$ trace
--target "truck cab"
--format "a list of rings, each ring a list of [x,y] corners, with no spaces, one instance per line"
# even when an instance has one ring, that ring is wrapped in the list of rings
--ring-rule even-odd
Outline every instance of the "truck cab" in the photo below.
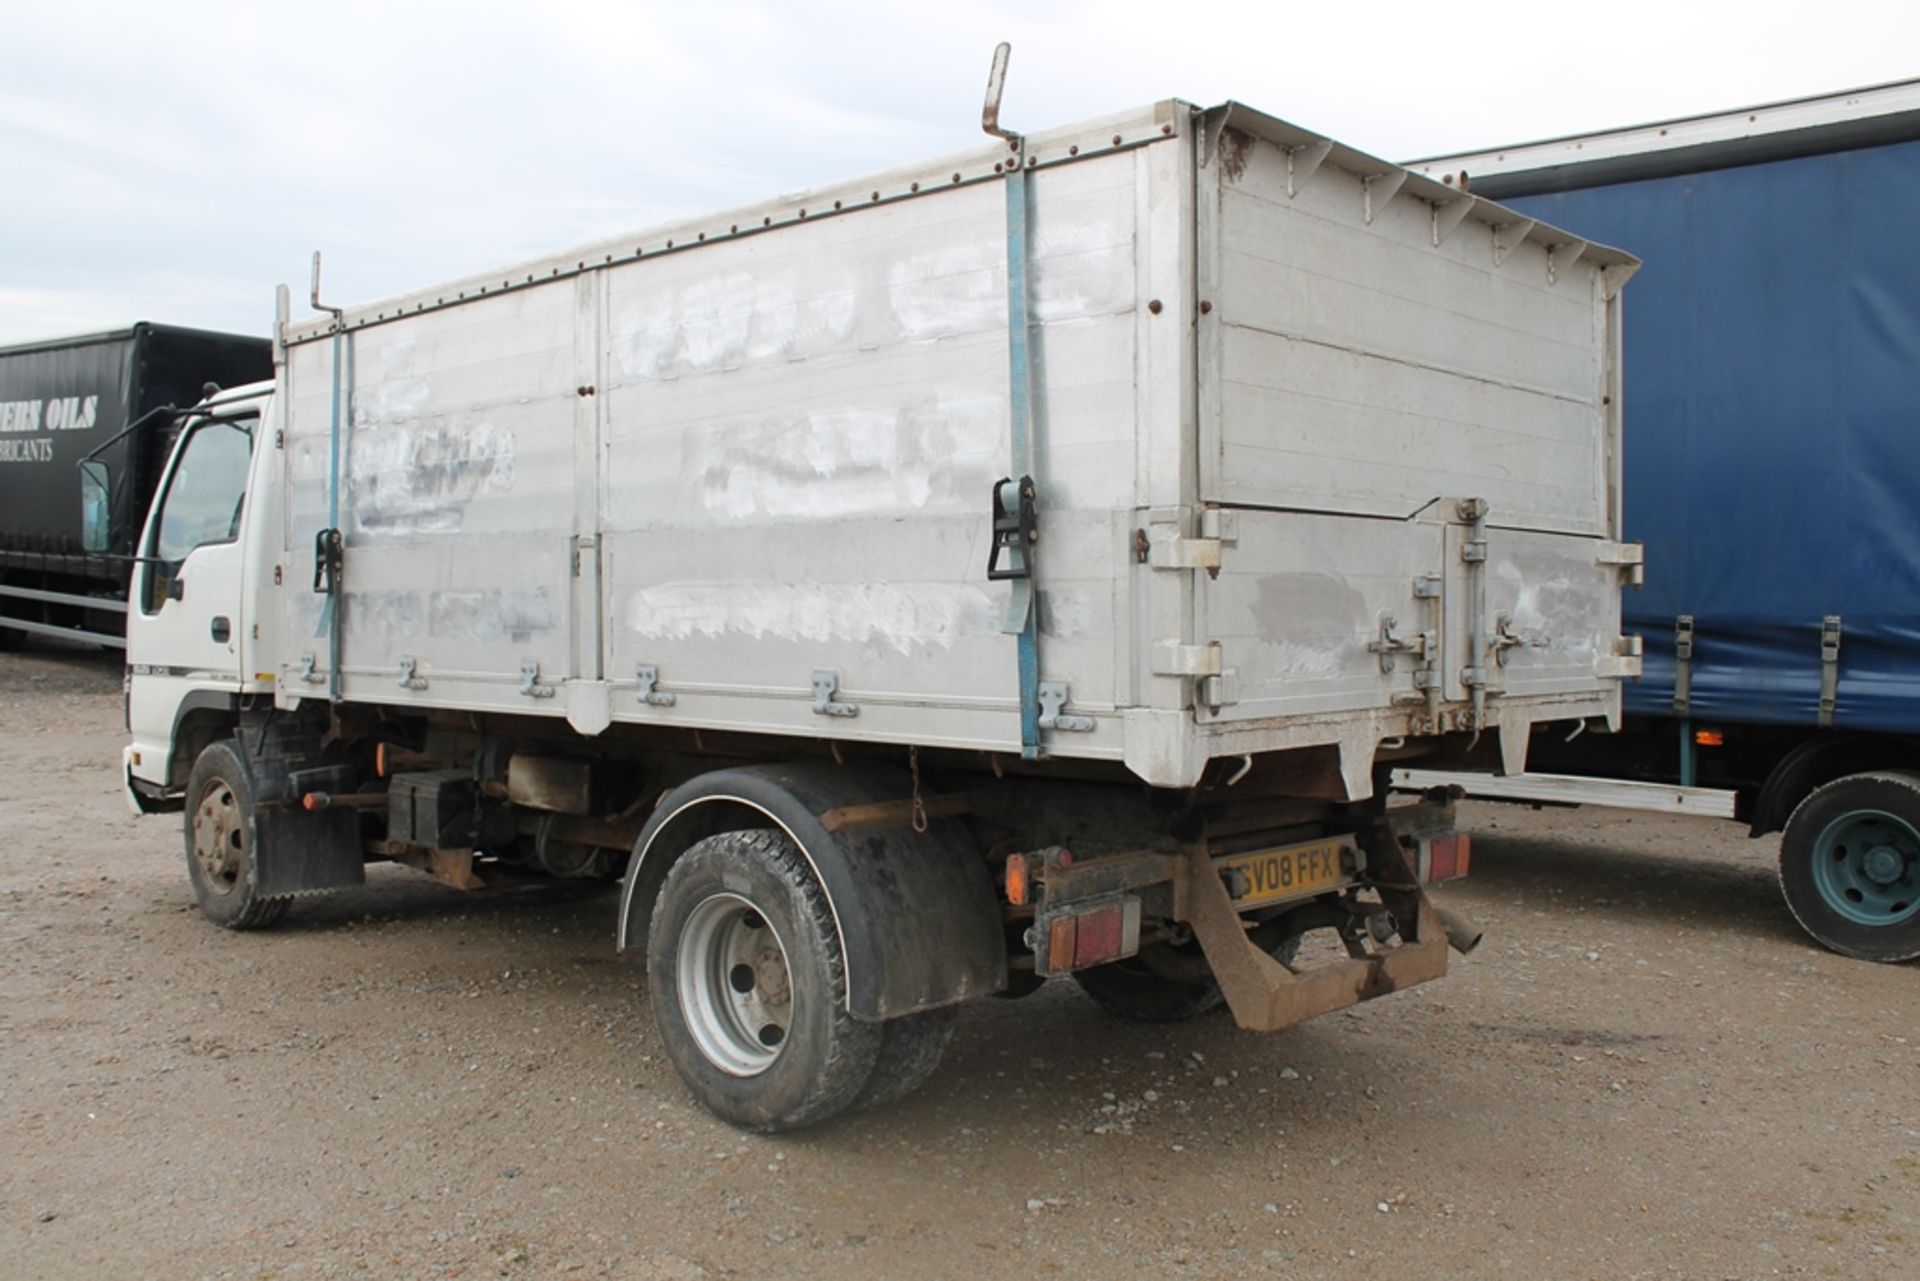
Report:
[[[273,674],[253,672],[258,619],[252,618],[249,570],[270,564],[251,495],[267,487],[254,479],[268,452],[258,449],[264,425],[272,421],[273,383],[263,382],[218,392],[186,411],[138,543],[127,613],[127,719],[130,739],[123,762],[128,797],[137,813],[177,809],[196,756],[202,748],[229,732],[241,700],[257,695],[272,698]]]

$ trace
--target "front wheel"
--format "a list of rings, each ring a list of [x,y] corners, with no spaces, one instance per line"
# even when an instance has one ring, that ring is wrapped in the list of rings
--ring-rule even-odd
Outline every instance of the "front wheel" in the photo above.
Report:
[[[1848,956],[1887,963],[1920,957],[1920,776],[1890,772],[1852,775],[1819,787],[1796,809],[1786,825],[1780,849],[1779,875],[1786,902],[1803,928],[1827,948]]]
[[[185,850],[190,882],[199,908],[208,919],[226,928],[237,930],[263,928],[277,922],[289,907],[287,897],[262,897],[258,892],[260,847],[251,777],[232,739],[213,743],[202,751],[191,773],[185,801]]]
[[[781,831],[751,830],[717,834],[694,845],[677,861],[663,883],[650,922],[647,964],[652,1005],[665,1052],[698,1101],[736,1127],[767,1133],[790,1130],[828,1118],[854,1105],[871,1079],[883,1042],[881,1026],[855,1020],[847,1010],[844,962],[830,906],[799,847]]]

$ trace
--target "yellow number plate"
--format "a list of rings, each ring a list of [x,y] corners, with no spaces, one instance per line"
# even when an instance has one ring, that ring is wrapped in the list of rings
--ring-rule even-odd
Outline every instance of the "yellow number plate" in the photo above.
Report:
[[[1230,887],[1244,891],[1235,898],[1235,908],[1243,910],[1287,899],[1317,894],[1346,884],[1351,879],[1342,866],[1343,842],[1331,840],[1248,853],[1219,860],[1218,867],[1240,873],[1228,879]]]

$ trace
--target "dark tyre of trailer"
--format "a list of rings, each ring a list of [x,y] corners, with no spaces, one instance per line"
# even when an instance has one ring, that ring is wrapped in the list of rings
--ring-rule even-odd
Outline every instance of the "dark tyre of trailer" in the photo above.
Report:
[[[198,757],[189,779],[184,808],[185,854],[192,891],[203,914],[225,928],[237,930],[265,928],[284,916],[290,900],[284,896],[271,897],[260,895],[260,845],[253,780],[233,740],[222,740],[207,746]]]
[[[1788,906],[1803,928],[1828,949],[1859,959],[1891,963],[1920,957],[1920,775],[1892,771],[1855,774],[1817,788],[1794,811],[1786,825],[1780,849],[1779,878]]]

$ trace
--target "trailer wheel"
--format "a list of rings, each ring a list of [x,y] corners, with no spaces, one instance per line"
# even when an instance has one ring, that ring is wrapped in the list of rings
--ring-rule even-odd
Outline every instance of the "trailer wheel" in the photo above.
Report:
[[[719,833],[692,845],[667,874],[655,904],[648,939],[649,989],[665,1052],[698,1101],[735,1126],[765,1133],[786,1131],[826,1119],[851,1107],[868,1084],[882,1047],[882,1026],[853,1019],[847,1009],[843,956],[826,896],[797,845],[781,831],[749,830]]]
[[[1149,957],[1146,953],[1073,973],[1083,991],[1107,1012],[1140,1022],[1165,1023],[1185,1021],[1215,1010],[1224,1004],[1224,996],[1216,981],[1199,975],[1206,965],[1196,943],[1175,946],[1163,943],[1151,945],[1160,951]],[[1299,937],[1294,935],[1275,949],[1273,955],[1284,963],[1291,962],[1299,947]],[[1196,971],[1194,978],[1171,976],[1180,970]]]
[[[1780,849],[1779,874],[1785,900],[1802,927],[1828,949],[1860,959],[1893,963],[1920,956],[1920,776],[1889,772],[1851,775],[1818,788],[1797,807],[1786,825]]]
[[[278,921],[289,907],[288,897],[263,897],[257,894],[259,843],[251,778],[233,741],[221,740],[208,745],[200,754],[191,773],[186,796],[184,834],[189,879],[199,908],[210,921],[233,930],[264,928]]]
[[[882,1040],[875,1066],[854,1107],[862,1109],[880,1106],[902,1099],[920,1088],[936,1071],[950,1041],[958,1007],[949,1006],[924,1011],[887,1021],[881,1025]]]

